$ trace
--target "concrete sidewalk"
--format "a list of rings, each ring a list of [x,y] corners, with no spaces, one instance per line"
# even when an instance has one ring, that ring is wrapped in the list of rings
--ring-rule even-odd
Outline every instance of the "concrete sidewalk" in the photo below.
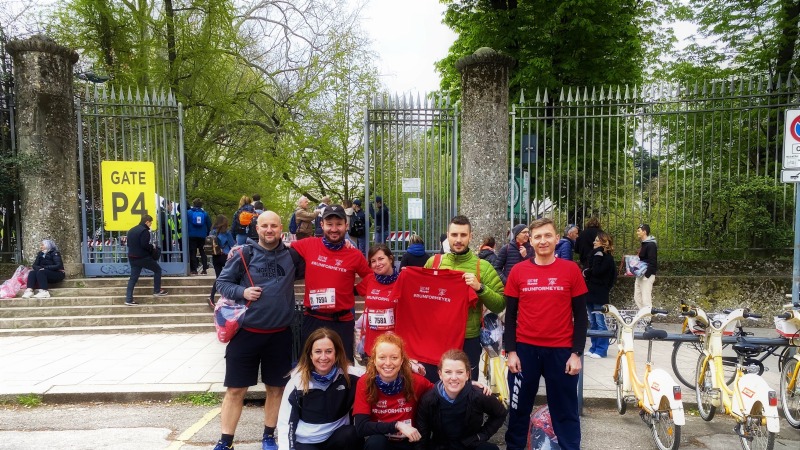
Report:
[[[12,400],[20,395],[39,394],[46,403],[102,401],[107,402],[122,402],[152,400],[164,401],[185,393],[224,392],[223,382],[225,371],[225,345],[218,342],[214,333],[182,334],[61,335],[6,337],[0,338],[0,398]],[[586,405],[606,404],[615,399],[615,390],[612,379],[616,347],[613,343],[609,350],[609,357],[602,359],[584,358],[584,397]],[[671,342],[654,342],[653,347],[654,365],[671,373],[670,359],[673,346]],[[774,390],[779,388],[779,374],[777,368],[777,357],[773,356],[764,361],[768,369],[763,376]],[[643,373],[647,347],[647,341],[636,341],[636,358],[639,375]],[[777,337],[775,330],[750,328],[757,336]],[[263,398],[263,385],[252,388],[249,395],[255,398]],[[672,333],[678,333],[681,326],[672,324],[656,324]],[[694,403],[694,394],[684,387],[684,403]]]

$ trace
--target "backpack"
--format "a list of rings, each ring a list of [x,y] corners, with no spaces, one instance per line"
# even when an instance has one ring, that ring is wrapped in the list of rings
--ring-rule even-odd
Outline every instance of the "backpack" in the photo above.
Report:
[[[204,248],[205,252],[210,254],[213,256],[217,256],[222,254],[221,244],[218,237],[216,233],[213,233],[208,235],[205,239]]]
[[[239,224],[243,227],[248,227],[252,223],[254,219],[258,217],[258,213],[249,211],[241,211],[239,214]]]
[[[356,214],[352,215],[350,230],[349,232],[350,236],[359,238],[365,236],[365,224],[361,217]]]
[[[289,230],[291,234],[296,234],[298,226],[297,222],[296,221],[296,213],[292,213],[289,223]]]
[[[202,210],[198,210],[190,209],[189,212],[190,223],[192,227],[199,228],[205,228],[205,215]]]

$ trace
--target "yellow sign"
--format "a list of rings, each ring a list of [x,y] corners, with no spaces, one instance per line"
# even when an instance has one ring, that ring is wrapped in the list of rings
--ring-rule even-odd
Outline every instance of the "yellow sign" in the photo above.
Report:
[[[103,201],[104,230],[109,231],[127,231],[140,223],[142,216],[146,214],[151,215],[154,219],[151,229],[156,229],[157,214],[155,197],[156,185],[154,162],[106,161],[102,161],[101,166]]]

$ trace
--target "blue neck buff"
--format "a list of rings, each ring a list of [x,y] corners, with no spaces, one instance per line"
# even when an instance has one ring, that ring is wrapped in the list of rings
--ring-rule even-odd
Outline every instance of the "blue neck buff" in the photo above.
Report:
[[[442,381],[438,381],[435,386],[440,397],[452,404],[453,403],[455,402],[455,399],[451,399],[446,392]]]
[[[379,376],[375,376],[375,381],[378,388],[383,394],[391,396],[391,395],[395,395],[402,391],[404,385],[402,376],[398,376],[394,381],[390,382],[384,382]]]
[[[325,236],[322,236],[322,241],[325,247],[331,250],[336,251],[340,250],[341,249],[345,246],[345,240],[343,239],[338,243],[334,244],[334,243],[329,242]]]
[[[338,369],[333,369],[326,375],[320,375],[314,371],[311,372],[311,375],[314,380],[322,385],[326,386],[332,382],[338,373]]]
[[[415,243],[408,246],[407,252],[412,255],[417,256],[421,256],[425,255],[425,251],[424,244],[419,243]]]
[[[397,279],[399,275],[399,273],[396,268],[392,270],[394,272],[390,275],[375,275],[375,278],[380,284],[387,285],[394,283]]]

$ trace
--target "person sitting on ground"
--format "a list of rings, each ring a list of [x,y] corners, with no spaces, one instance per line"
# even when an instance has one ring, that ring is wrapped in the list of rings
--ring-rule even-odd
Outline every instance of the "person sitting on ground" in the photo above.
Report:
[[[312,332],[305,343],[298,362],[284,391],[279,412],[277,429],[282,430],[278,437],[278,449],[317,450],[358,449],[363,445],[363,439],[358,436],[354,427],[351,423],[351,413],[354,401],[356,384],[363,371],[351,365],[346,356],[341,338],[335,331],[323,327]]]
[[[499,450],[498,446],[487,441],[503,426],[507,411],[501,402],[494,396],[484,394],[480,387],[468,384],[470,377],[469,358],[462,350],[452,349],[443,354],[438,366],[440,381],[436,383],[434,388],[425,393],[419,401],[416,418],[417,428],[421,436],[417,449],[428,450],[471,449],[480,450]]]
[[[494,237],[488,236],[484,238],[484,239],[479,249],[478,258],[486,260],[493,265],[497,259],[497,255],[495,251],[496,242]]]
[[[499,250],[497,258],[493,264],[504,285],[506,283],[508,276],[512,269],[516,264],[532,257],[534,253],[532,248],[529,242],[530,238],[530,232],[525,224],[518,224],[512,230],[510,242]]]
[[[48,283],[61,282],[65,277],[64,267],[61,255],[54,241],[47,239],[42,241],[39,252],[36,257],[32,266],[32,269],[28,276],[26,288],[21,298],[49,298]],[[34,289],[39,288],[38,292],[34,295]]]
[[[357,384],[353,413],[355,426],[359,436],[366,438],[364,450],[411,450],[420,438],[420,433],[414,425],[417,403],[424,393],[433,387],[432,383],[422,376],[412,372],[411,362],[405,351],[403,339],[391,332],[380,336],[375,340],[365,375],[360,378]]]
[[[406,252],[402,257],[400,264],[401,269],[406,266],[423,267],[430,257],[425,250],[424,241],[420,235],[413,235],[409,240],[409,245]]]

